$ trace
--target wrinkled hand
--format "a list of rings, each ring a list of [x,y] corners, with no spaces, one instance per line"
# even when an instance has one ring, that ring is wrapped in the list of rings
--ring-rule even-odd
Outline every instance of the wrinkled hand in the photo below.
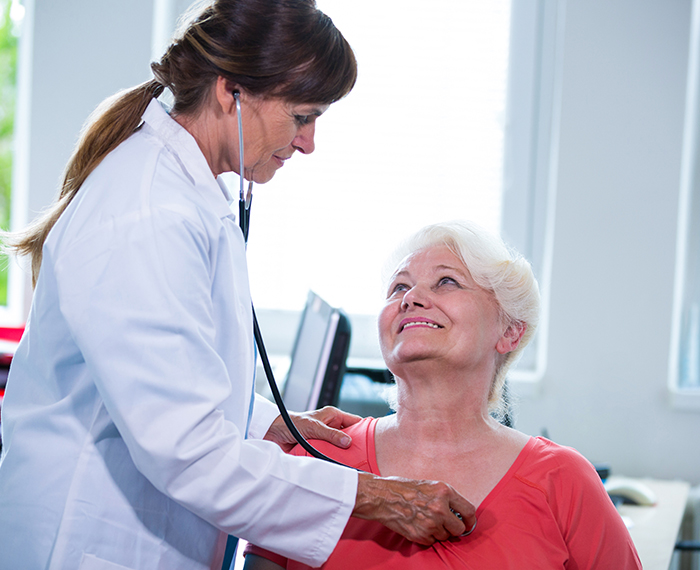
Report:
[[[437,541],[443,541],[459,536],[473,528],[476,523],[475,507],[447,484],[433,481],[416,481],[394,477],[382,478],[366,473],[359,473],[357,498],[353,516],[364,519],[375,520],[397,533],[414,542],[425,545],[430,545]],[[461,521],[450,508],[463,517]]]
[[[348,448],[352,439],[339,429],[355,424],[363,418],[353,414],[349,414],[333,407],[327,406],[319,410],[301,413],[290,413],[293,423],[305,439],[317,439],[327,441],[341,448]],[[296,442],[280,415],[273,422],[263,439],[277,443],[286,453],[293,448]]]

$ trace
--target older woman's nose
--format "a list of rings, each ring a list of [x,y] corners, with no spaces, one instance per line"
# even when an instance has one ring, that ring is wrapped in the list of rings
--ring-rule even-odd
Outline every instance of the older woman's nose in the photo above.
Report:
[[[315,149],[315,143],[314,139],[315,135],[315,121],[313,121],[308,124],[301,127],[298,132],[297,135],[292,142],[292,146],[297,150],[304,154],[311,154]]]
[[[425,308],[429,303],[429,299],[425,292],[419,286],[414,286],[405,293],[402,300],[402,309],[406,310],[412,307],[420,307]]]

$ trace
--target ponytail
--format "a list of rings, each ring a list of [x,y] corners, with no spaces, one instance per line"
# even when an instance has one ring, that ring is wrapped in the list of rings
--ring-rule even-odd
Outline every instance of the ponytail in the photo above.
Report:
[[[65,170],[59,195],[56,201],[24,230],[13,234],[5,234],[5,248],[10,253],[31,256],[32,284],[36,286],[42,259],[42,248],[50,231],[77,193],[86,179],[108,154],[131,135],[141,124],[141,118],[151,100],[159,96],[165,87],[157,81],[151,80],[134,88],[118,93],[104,101],[91,115],[84,126],[77,144]]]

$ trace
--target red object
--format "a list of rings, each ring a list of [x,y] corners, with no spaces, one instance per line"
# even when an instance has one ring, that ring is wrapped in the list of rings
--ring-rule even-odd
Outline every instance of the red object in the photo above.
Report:
[[[25,328],[24,326],[20,327],[0,327],[0,341],[6,341],[8,342],[19,343]],[[0,368],[9,368],[14,353],[0,353]],[[3,371],[2,387],[0,387],[0,409],[1,407],[5,392],[5,386],[4,388],[6,372]]]
[[[4,341],[14,343],[19,343],[26,327],[21,327],[0,327],[0,341]],[[10,353],[4,353],[0,352],[0,368],[7,368],[11,363],[14,351]]]
[[[22,326],[23,327],[0,327],[0,340],[5,340],[10,341],[19,342],[26,327]]]

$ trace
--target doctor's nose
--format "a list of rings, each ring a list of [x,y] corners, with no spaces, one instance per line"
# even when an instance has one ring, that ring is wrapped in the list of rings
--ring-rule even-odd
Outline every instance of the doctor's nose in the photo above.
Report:
[[[304,154],[311,154],[315,149],[315,121],[313,121],[308,124],[301,127],[292,142],[292,145],[295,149]]]

